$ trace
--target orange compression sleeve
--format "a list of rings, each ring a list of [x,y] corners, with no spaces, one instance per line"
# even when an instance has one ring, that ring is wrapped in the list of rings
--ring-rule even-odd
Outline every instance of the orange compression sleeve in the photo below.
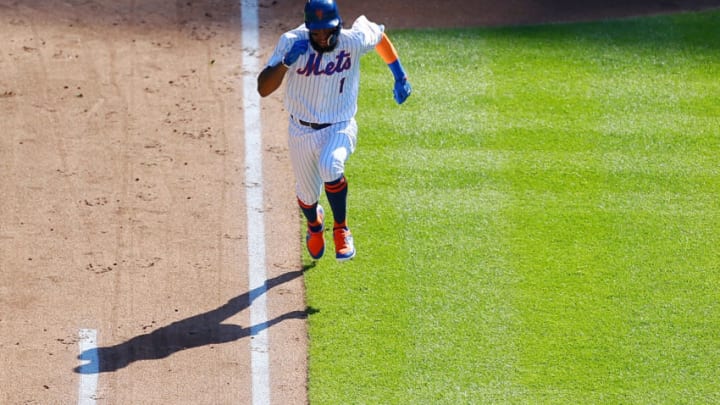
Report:
[[[386,64],[391,64],[398,60],[398,54],[396,50],[385,33],[383,33],[381,41],[376,46],[375,50],[379,54]]]

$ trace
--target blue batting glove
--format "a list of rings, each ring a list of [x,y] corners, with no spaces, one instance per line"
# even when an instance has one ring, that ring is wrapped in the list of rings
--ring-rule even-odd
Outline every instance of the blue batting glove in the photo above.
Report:
[[[395,80],[393,92],[395,101],[399,104],[402,104],[410,95],[412,91],[410,84],[407,80],[407,76],[403,67],[399,59],[387,65],[393,74]]]
[[[294,64],[298,59],[302,55],[308,50],[309,42],[308,40],[299,40],[294,43],[289,51],[285,55],[282,61],[282,64],[288,67]]]
[[[410,95],[412,91],[411,85],[407,80],[407,78],[403,78],[400,80],[396,80],[394,86],[393,92],[395,101],[399,104],[402,104]]]

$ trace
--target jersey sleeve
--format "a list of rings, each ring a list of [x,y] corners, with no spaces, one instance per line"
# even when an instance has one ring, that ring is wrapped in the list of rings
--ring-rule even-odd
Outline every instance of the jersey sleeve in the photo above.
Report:
[[[363,14],[352,23],[351,31],[354,36],[358,38],[362,46],[364,52],[368,52],[374,49],[377,44],[381,41],[385,26],[369,21]]]

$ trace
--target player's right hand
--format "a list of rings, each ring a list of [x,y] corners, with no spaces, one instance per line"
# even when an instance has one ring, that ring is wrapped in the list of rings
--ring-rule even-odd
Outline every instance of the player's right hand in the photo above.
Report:
[[[285,55],[281,63],[286,66],[290,66],[294,64],[298,59],[302,55],[308,50],[309,40],[303,39],[305,40],[298,40],[294,43],[289,51]]]
[[[402,104],[409,97],[412,92],[412,88],[410,84],[407,80],[407,78],[403,78],[403,79],[395,81],[393,92],[395,101],[399,104]]]

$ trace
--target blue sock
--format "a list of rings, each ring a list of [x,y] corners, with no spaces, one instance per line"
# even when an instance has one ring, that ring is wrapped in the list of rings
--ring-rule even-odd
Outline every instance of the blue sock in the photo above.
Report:
[[[318,220],[317,211],[317,207],[318,203],[317,202],[313,204],[309,205],[305,204],[298,199],[298,202],[302,212],[306,219],[309,224],[315,224]],[[319,224],[315,226],[310,226],[310,230],[313,232],[319,232],[323,224]]]
[[[336,226],[346,226],[345,221],[346,223],[347,202],[348,184],[344,175],[339,179],[332,182],[325,183],[325,187],[326,195],[334,216]]]

